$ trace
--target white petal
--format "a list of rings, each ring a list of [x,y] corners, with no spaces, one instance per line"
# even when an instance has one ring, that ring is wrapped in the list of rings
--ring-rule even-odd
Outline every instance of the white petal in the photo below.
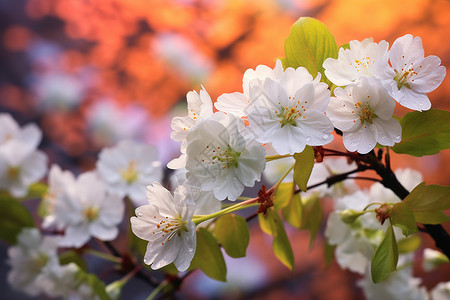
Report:
[[[388,146],[392,146],[396,143],[400,142],[402,134],[402,130],[401,126],[398,121],[392,118],[387,120],[382,120],[377,118],[373,120],[373,125],[376,126],[378,134],[377,140],[381,145]]]
[[[181,243],[179,252],[174,262],[177,269],[181,272],[183,272],[187,270],[195,254],[196,250],[196,226],[191,220],[186,226],[187,232],[183,232],[181,235]]]
[[[61,239],[59,245],[65,247],[73,247],[78,248],[85,244],[90,238],[89,227],[88,223],[83,223],[76,225],[67,227],[63,239]]]
[[[116,238],[119,232],[117,227],[115,226],[111,227],[106,225],[102,223],[104,222],[97,221],[90,224],[90,233],[95,237],[103,241],[108,241],[112,240]]]
[[[241,93],[236,92],[234,93],[228,93],[220,95],[214,105],[217,110],[240,117],[246,116],[245,110],[248,105],[250,101],[248,97]]]
[[[437,88],[442,82],[445,77],[446,73],[446,68],[440,65],[441,61],[439,57],[435,56],[428,56],[421,60],[414,63],[414,68],[418,74],[412,76],[408,83],[413,90],[420,93],[427,93],[431,92]]]

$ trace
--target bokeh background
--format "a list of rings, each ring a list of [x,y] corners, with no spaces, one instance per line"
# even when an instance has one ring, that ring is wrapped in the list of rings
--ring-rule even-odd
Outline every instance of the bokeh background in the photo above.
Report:
[[[293,22],[303,16],[315,17],[327,25],[339,45],[354,39],[373,37],[375,41],[386,40],[391,44],[396,38],[408,33],[422,37],[426,55],[438,55],[447,69],[450,63],[450,0],[247,0],[0,0],[0,112],[10,112],[21,124],[35,122],[45,131],[41,148],[50,156],[50,161],[77,172],[93,168],[99,150],[125,138],[145,141],[158,147],[161,161],[165,162],[178,155],[178,145],[169,139],[171,116],[184,113],[186,93],[203,85],[214,100],[222,93],[242,90],[242,76],[246,69],[262,64],[273,66],[276,58],[284,55],[284,41]],[[248,258],[228,261],[229,283],[225,285],[209,280],[198,272],[188,278],[177,295],[181,298],[250,299],[361,299],[362,293],[355,285],[358,276],[342,270],[333,262],[327,269],[323,261],[322,236],[308,249],[309,233],[288,229],[293,245],[297,265],[292,273],[276,261],[271,251],[271,240],[253,226]],[[421,171],[428,184],[450,184],[450,152],[446,150],[437,155],[420,158],[393,157],[394,167],[410,167]],[[439,88],[429,95],[433,108],[450,109],[450,80],[448,76]],[[426,275],[419,266],[414,273],[422,276],[425,285],[430,289],[440,280],[450,280],[450,269],[446,266]],[[1,283],[1,299],[22,299],[20,294],[11,294],[6,282],[7,267],[2,262]],[[125,290],[128,299],[142,299],[150,292],[148,287],[138,284]],[[6,258],[5,245],[1,244],[1,259]],[[402,116],[408,110],[397,108],[396,114]],[[424,235],[425,245],[433,245]]]

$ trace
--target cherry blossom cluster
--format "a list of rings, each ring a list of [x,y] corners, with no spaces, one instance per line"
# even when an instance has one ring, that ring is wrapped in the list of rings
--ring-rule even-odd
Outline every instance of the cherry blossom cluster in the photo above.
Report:
[[[36,228],[25,228],[19,236],[17,245],[9,248],[9,262],[12,268],[8,276],[8,280],[12,286],[30,295],[44,294],[50,297],[67,297],[74,292],[83,299],[96,299],[89,286],[78,279],[79,268],[74,264],[60,266],[57,253],[58,248],[81,248],[93,237],[103,241],[115,240],[119,232],[118,225],[122,222],[125,208],[125,197],[129,199],[136,207],[146,202],[145,189],[149,182],[160,182],[162,178],[162,165],[157,159],[157,150],[152,146],[125,140],[113,147],[104,149],[100,152],[96,169],[76,175],[68,170],[64,171],[57,165],[52,165],[48,175],[48,189],[43,197],[41,207],[43,216],[42,229],[50,235],[43,237]],[[9,114],[0,114],[0,165],[1,187],[17,198],[25,197],[28,193],[30,186],[40,180],[47,172],[47,156],[37,148],[42,136],[40,129],[35,125],[25,125],[22,129]]]
[[[214,104],[205,88],[187,93],[187,115],[173,117],[171,138],[180,143],[180,156],[169,162],[166,167],[175,170],[166,186],[162,183],[163,169],[155,147],[127,140],[100,151],[95,169],[77,175],[52,164],[48,174],[48,189],[43,198],[43,230],[56,236],[43,237],[37,229],[26,229],[19,235],[17,244],[9,249],[9,263],[12,269],[8,276],[10,284],[30,295],[44,294],[50,297],[68,297],[72,293],[85,294],[84,299],[95,299],[88,287],[77,279],[79,271],[77,265],[60,265],[57,254],[60,247],[81,248],[92,238],[104,241],[114,240],[118,235],[127,199],[135,209],[136,216],[130,218],[132,232],[141,239],[148,241],[144,262],[155,270],[173,263],[180,273],[189,269],[197,248],[197,226],[209,226],[215,218],[256,203],[258,198],[242,198],[243,191],[263,178],[272,185],[267,197],[283,183],[293,183],[294,154],[301,153],[311,146],[321,148],[334,140],[333,130],[342,133],[343,143],[348,152],[369,153],[379,144],[390,147],[402,140],[401,124],[393,117],[396,102],[412,110],[427,110],[432,106],[426,94],[437,88],[447,73],[436,56],[425,57],[420,38],[406,35],[397,39],[389,50],[388,42],[375,43],[371,40],[353,41],[341,48],[337,59],[329,58],[324,61],[325,79],[319,73],[311,75],[305,67],[283,68],[281,60],[277,60],[273,68],[262,65],[244,72],[242,92],[222,94]],[[301,193],[301,199],[333,198],[334,211],[328,217],[325,234],[329,244],[336,246],[335,255],[340,266],[365,276],[359,283],[368,299],[428,299],[428,293],[412,275],[411,253],[401,255],[398,272],[376,287],[370,276],[370,261],[387,228],[368,207],[385,203],[395,204],[401,200],[378,182],[367,190],[362,190],[351,180],[329,186],[323,184],[324,178],[356,169],[356,162],[321,157],[314,166],[307,186],[318,187]],[[0,114],[0,188],[17,198],[26,196],[30,186],[44,177],[47,172],[47,157],[38,148],[42,135],[36,125],[19,126],[9,114]],[[398,169],[397,177],[410,192],[422,179],[419,172]],[[350,224],[344,220],[348,210],[363,212],[356,222]],[[431,269],[436,258],[428,251],[427,268]],[[406,238],[397,228],[394,233],[398,242]],[[436,295],[449,286],[443,285],[431,293]],[[235,201],[232,205],[222,208],[223,200]],[[326,79],[334,84],[329,86]]]
[[[386,41],[375,43],[369,39],[362,41],[351,41],[348,49],[341,48],[337,59],[327,58],[323,64],[327,78],[337,86],[345,86],[345,89],[338,87],[334,90],[335,97],[333,97],[327,110],[327,114],[336,128],[343,132],[343,141],[347,150],[354,151],[364,154],[372,150],[377,143],[387,146],[392,146],[401,140],[401,126],[392,116],[394,111],[395,101],[407,108],[420,111],[430,109],[431,105],[427,95],[441,84],[446,74],[446,70],[437,56],[429,56],[425,57],[421,39],[408,34],[395,40],[390,50]]]
[[[341,48],[337,59],[327,59],[324,63],[325,73],[329,80],[340,87],[335,87],[333,97],[328,85],[321,80],[320,72],[313,76],[303,67],[284,69],[279,59],[273,68],[261,65],[244,73],[242,91],[220,95],[214,105],[204,86],[200,92],[192,91],[187,94],[187,115],[173,118],[171,138],[181,143],[181,156],[169,162],[168,168],[184,170],[183,187],[188,193],[187,199],[182,206],[176,192],[173,199],[166,190],[154,185],[148,191],[155,199],[144,209],[138,209],[136,218],[132,218],[133,230],[140,237],[150,242],[145,261],[155,269],[174,262],[180,267],[179,256],[192,259],[195,239],[191,238],[190,220],[187,205],[198,203],[196,189],[209,193],[211,201],[215,202],[227,199],[233,201],[239,198],[245,187],[253,187],[265,168],[265,157],[269,155],[288,156],[302,152],[306,146],[324,146],[334,139],[332,131],[336,128],[342,131],[344,145],[349,152],[357,151],[362,154],[370,152],[378,143],[385,146],[392,146],[401,140],[401,126],[393,117],[395,101],[411,109],[424,110],[431,108],[426,94],[436,88],[443,81],[446,71],[436,56],[425,57],[420,38],[407,35],[396,40],[389,51],[387,42],[375,43],[369,39],[350,42],[349,49]],[[169,198],[173,204],[168,212],[159,212],[158,207],[168,207]],[[186,270],[184,265],[179,271]],[[155,249],[161,249],[159,254]]]
[[[95,300],[100,299],[94,292],[90,286],[81,280],[79,275],[80,269],[75,263],[71,263],[64,265],[60,265],[57,253],[59,238],[51,236],[42,236],[40,232],[37,228],[26,228],[19,234],[17,245],[13,246],[8,249],[9,263],[13,269],[8,274],[8,283],[15,289],[20,290],[30,296],[36,296],[42,294],[52,298]]]

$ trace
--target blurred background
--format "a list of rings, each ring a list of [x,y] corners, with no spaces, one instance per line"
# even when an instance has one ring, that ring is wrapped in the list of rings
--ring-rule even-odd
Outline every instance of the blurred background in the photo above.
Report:
[[[221,93],[242,91],[242,76],[246,69],[262,64],[273,67],[276,58],[284,56],[284,41],[293,22],[303,16],[315,17],[327,25],[339,45],[373,36],[375,41],[386,40],[391,44],[396,38],[408,33],[422,37],[426,55],[438,55],[447,69],[450,63],[450,0],[252,0],[246,1],[224,0],[0,0],[0,112],[10,112],[20,124],[35,122],[43,129],[44,139],[41,148],[50,156],[50,161],[77,172],[94,168],[99,150],[125,138],[140,140],[157,146],[163,163],[179,155],[179,145],[170,140],[170,120],[175,115],[184,114],[186,93],[203,85],[214,101]],[[248,259],[229,259],[229,283],[225,285],[208,279],[196,271],[181,287],[180,298],[213,299],[360,299],[363,295],[355,285],[356,275],[339,269],[335,263],[325,269],[321,235],[309,250],[309,233],[289,229],[296,260],[296,268],[291,273],[276,260],[271,250],[271,239],[260,232],[257,226],[253,226]],[[410,167],[421,171],[428,184],[450,184],[450,151],[446,150],[437,155],[403,160],[401,156],[394,156],[394,167]],[[429,95],[433,108],[450,109],[450,80],[448,75],[441,86]],[[424,284],[430,289],[440,280],[450,280],[450,270],[446,266],[426,275],[418,266],[416,275],[423,275]],[[127,289],[131,299],[143,299],[149,292],[149,287],[142,285]],[[1,282],[2,292],[11,290],[5,285],[7,267],[2,263]],[[399,117],[408,111],[397,106],[396,113]],[[2,242],[1,259],[6,258],[5,246]],[[22,299],[20,294],[5,298],[1,299]],[[433,246],[426,236],[424,245]]]

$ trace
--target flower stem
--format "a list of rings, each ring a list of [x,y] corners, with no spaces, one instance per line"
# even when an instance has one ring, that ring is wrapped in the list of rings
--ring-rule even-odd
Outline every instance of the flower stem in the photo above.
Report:
[[[284,158],[288,157],[292,157],[292,155],[288,154],[284,155],[278,155],[266,156],[265,158],[266,162],[272,161],[275,160]]]
[[[272,188],[273,189],[277,189],[279,185],[286,177],[293,169],[295,165],[294,163],[284,174],[275,184]]]
[[[146,300],[150,300],[154,299],[167,285],[169,283],[165,280],[164,280],[156,287],[146,299]]]
[[[99,251],[91,248],[84,250],[85,252],[103,259],[116,263],[121,264],[122,260],[120,257],[116,257],[116,256]]]
[[[259,205],[257,202],[258,198],[251,198],[247,200],[236,204],[221,210],[215,213],[210,214],[208,215],[204,215],[196,217],[193,218],[193,222],[197,225],[201,223],[210,219],[214,218],[245,208],[254,206]]]

